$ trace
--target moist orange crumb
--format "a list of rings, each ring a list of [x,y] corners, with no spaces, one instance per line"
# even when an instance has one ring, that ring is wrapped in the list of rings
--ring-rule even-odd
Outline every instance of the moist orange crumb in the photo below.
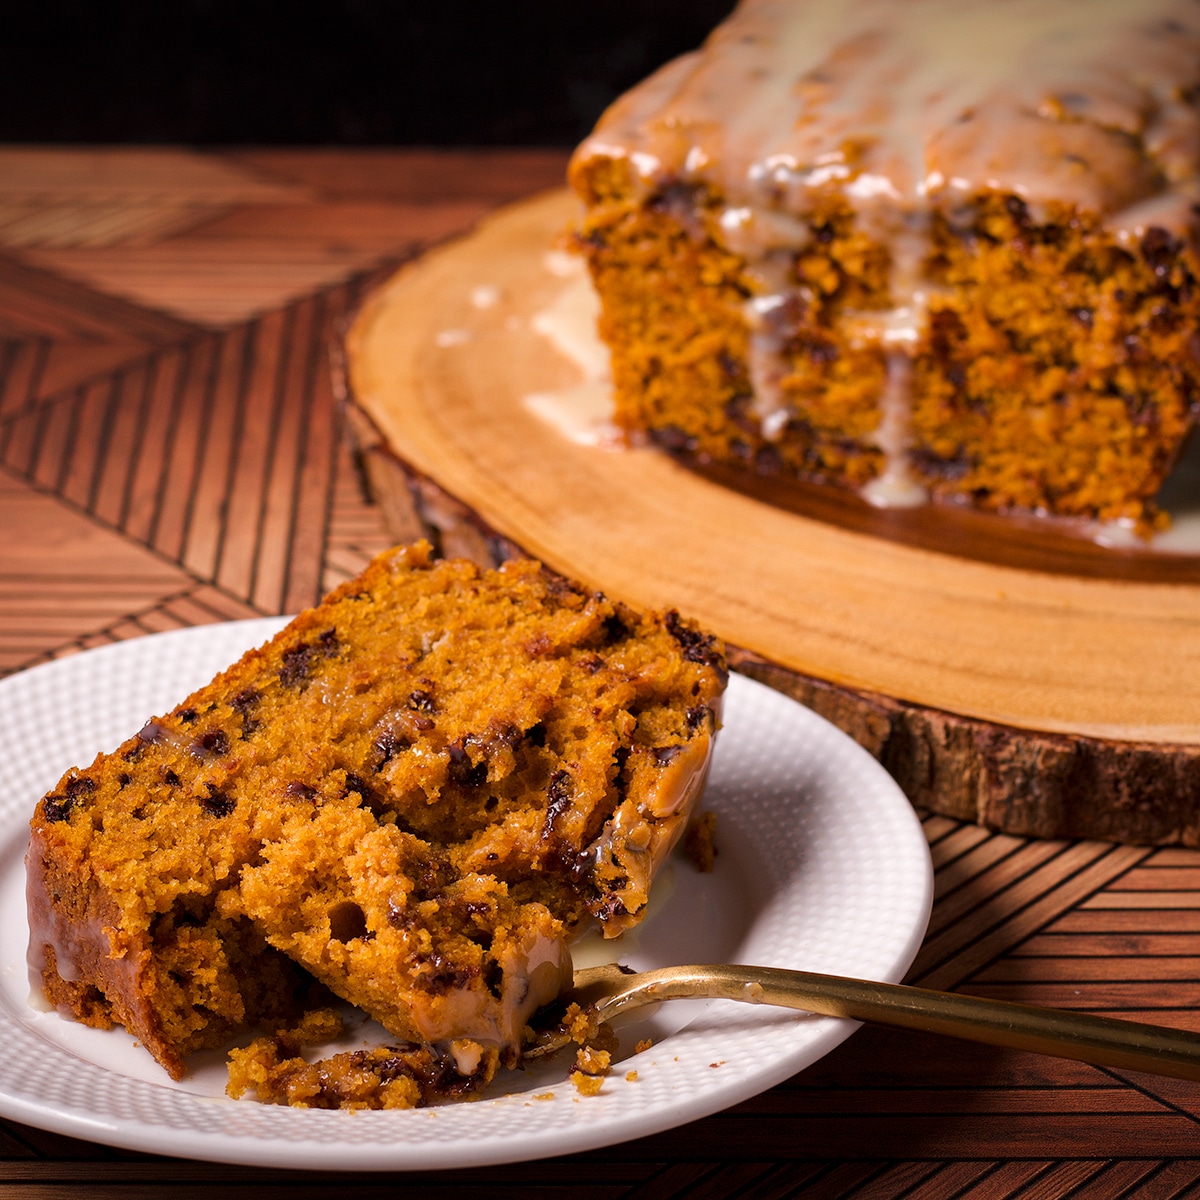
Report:
[[[575,1069],[585,1074],[592,1075],[604,1075],[608,1073],[611,1067],[612,1054],[608,1051],[597,1049],[590,1046],[581,1046],[576,1054]]]
[[[569,1077],[570,1081],[579,1093],[584,1096],[594,1096],[601,1093],[604,1082],[604,1077],[590,1075],[576,1070],[571,1072]]]

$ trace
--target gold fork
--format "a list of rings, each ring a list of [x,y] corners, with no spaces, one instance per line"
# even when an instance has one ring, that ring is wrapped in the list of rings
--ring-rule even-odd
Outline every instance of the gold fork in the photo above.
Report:
[[[576,970],[572,987],[553,1009],[575,1002],[598,1022],[606,1022],[643,1006],[671,999],[723,999],[776,1006],[929,1032],[1109,1066],[1200,1081],[1200,1033],[1142,1023],[899,985],[785,969],[733,965],[677,966],[636,973],[616,963]],[[562,1024],[539,1030],[523,1057],[535,1058],[552,1053],[573,1040]]]

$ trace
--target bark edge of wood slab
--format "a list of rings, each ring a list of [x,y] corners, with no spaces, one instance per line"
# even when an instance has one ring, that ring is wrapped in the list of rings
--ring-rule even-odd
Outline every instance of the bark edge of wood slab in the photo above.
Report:
[[[547,546],[503,512],[503,502],[471,478],[472,463],[429,466],[423,438],[437,438],[457,421],[480,421],[481,407],[453,416],[444,411],[446,383],[436,359],[415,348],[445,324],[472,285],[499,282],[505,291],[518,291],[555,235],[554,219],[569,211],[559,196],[526,201],[489,219],[478,231],[410,265],[366,301],[334,361],[346,424],[365,481],[397,541],[429,536],[443,552],[492,565],[523,554],[646,608],[673,604],[726,638],[734,668],[808,705],[843,730],[882,762],[916,806],[1017,836],[1098,839],[1131,843],[1200,845],[1200,737],[1186,736],[1107,736],[1092,729],[1041,728],[914,699],[800,666],[738,638],[685,597],[629,595],[574,561],[569,537]],[[1147,628],[1165,624],[1184,640],[1177,654],[1164,658],[1172,676],[1200,663],[1200,589],[1191,584],[1162,584],[1067,579],[1052,586],[1070,589],[1106,588],[1099,609],[1114,595],[1150,605]],[[389,380],[382,400],[370,355],[379,351],[376,322],[382,308],[398,301],[409,319],[399,351],[403,387]],[[514,441],[549,436],[514,408],[486,436],[502,435],[511,417]],[[1037,588],[1038,573],[973,564],[971,570],[996,572],[996,580]],[[946,571],[946,557],[894,546],[887,554],[913,555],[918,567]],[[500,377],[488,405],[512,404]],[[517,346],[518,367],[503,366],[499,373],[524,370],[530,347]],[[479,354],[497,354],[485,331],[479,338]],[[1164,598],[1164,613],[1152,611],[1157,595]],[[539,481],[527,473],[513,485]],[[560,379],[571,380],[572,370],[560,368]],[[580,452],[563,444],[563,458]],[[833,531],[845,539],[863,535]]]

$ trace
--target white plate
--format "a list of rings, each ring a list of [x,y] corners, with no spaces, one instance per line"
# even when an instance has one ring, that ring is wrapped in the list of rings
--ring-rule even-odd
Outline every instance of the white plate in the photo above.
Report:
[[[23,858],[31,809],[66,768],[111,748],[281,626],[277,619],[187,629],[117,644],[36,668],[0,682],[0,1045],[0,1116],[86,1139],[151,1152],[265,1166],[368,1170],[478,1166],[576,1152],[654,1133],[723,1109],[782,1081],[830,1051],[856,1028],[855,1022],[723,1002],[669,1004],[621,1038],[624,1047],[649,1034],[654,1046],[617,1064],[599,1096],[582,1098],[565,1079],[565,1061],[515,1075],[498,1094],[478,1102],[413,1111],[352,1113],[293,1109],[225,1099],[223,1065],[213,1054],[177,1085],[122,1030],[96,1031],[33,1006],[27,977]],[[776,692],[734,676],[705,805],[719,813],[717,868],[704,877],[682,862],[671,863],[649,917],[638,930],[603,950],[634,966],[727,961],[799,968],[899,981],[920,945],[931,905],[931,867],[923,832],[902,792],[871,757],[831,725]]]

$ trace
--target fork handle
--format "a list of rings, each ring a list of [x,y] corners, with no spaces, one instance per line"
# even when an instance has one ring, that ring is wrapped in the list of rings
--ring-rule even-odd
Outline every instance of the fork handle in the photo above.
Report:
[[[1200,1081],[1200,1034],[1156,1025],[900,985],[777,968],[721,965],[661,968],[629,978],[631,1003],[605,1004],[606,1016],[653,1001],[674,998],[716,998],[763,1004],[953,1036],[969,1040],[1104,1065]]]

